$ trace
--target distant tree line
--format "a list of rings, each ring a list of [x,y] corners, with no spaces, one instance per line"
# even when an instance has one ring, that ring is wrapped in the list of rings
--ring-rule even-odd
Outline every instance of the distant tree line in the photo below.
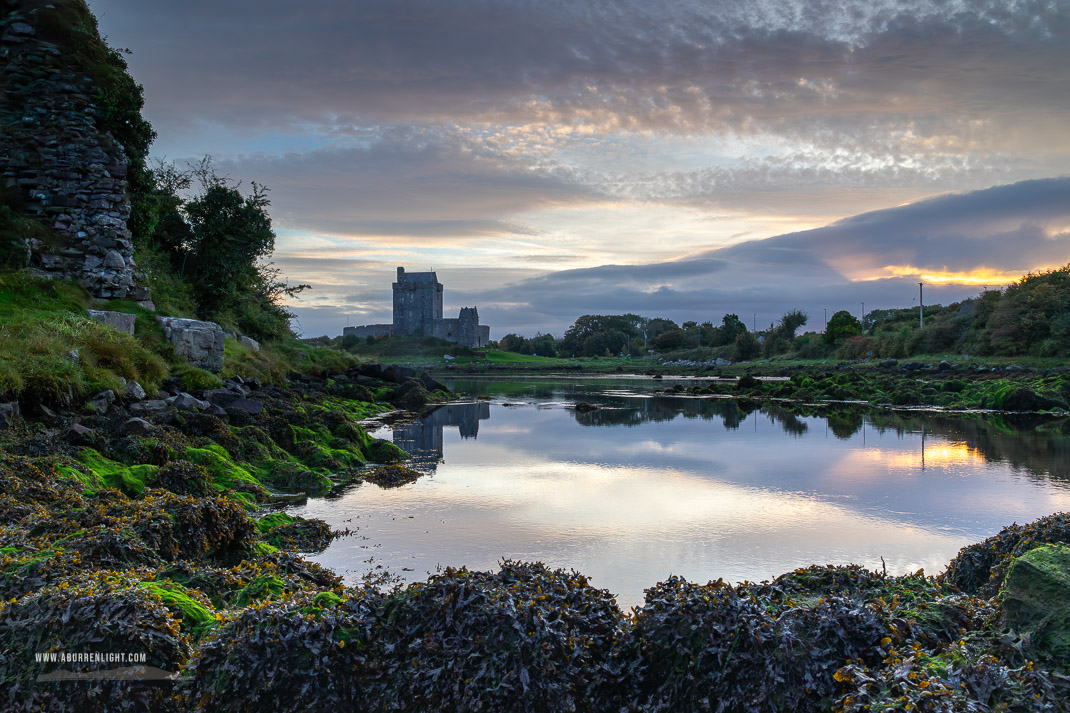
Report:
[[[1015,356],[1064,357],[1070,355],[1070,265],[1026,276],[1003,289],[984,292],[977,297],[946,306],[934,305],[924,307],[924,328],[920,328],[918,308],[875,310],[865,314],[866,324],[844,309],[830,316],[824,333],[798,333],[808,322],[807,314],[792,309],[766,329],[753,333],[736,314],[725,314],[720,323],[687,321],[680,324],[666,318],[647,318],[635,314],[611,315],[582,315],[558,339],[546,333],[529,338],[510,333],[497,342],[501,350],[552,357],[640,356],[653,352],[678,358],[709,359],[718,357],[735,361],[782,356],[801,358],[904,358],[920,354],[956,353],[983,356]]]

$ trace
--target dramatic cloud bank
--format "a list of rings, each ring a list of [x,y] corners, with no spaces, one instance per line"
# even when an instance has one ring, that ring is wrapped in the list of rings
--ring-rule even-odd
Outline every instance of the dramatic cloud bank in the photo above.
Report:
[[[1058,208],[1070,155],[1070,3],[1066,0],[766,0],[656,3],[623,0],[364,0],[146,3],[129,0],[89,0],[112,44],[131,48],[130,68],[146,89],[146,112],[160,134],[156,154],[185,161],[208,151],[231,177],[268,184],[280,237],[276,261],[292,279],[314,284],[298,309],[306,332],[338,333],[346,317],[381,319],[394,265],[438,268],[456,301],[480,301],[497,333],[562,328],[588,297],[604,311],[717,311],[732,296],[752,314],[833,299],[861,301],[860,290],[890,300],[919,279],[955,283],[996,284],[1013,273],[1066,262],[1065,221]],[[553,306],[567,287],[575,297],[568,315]]]

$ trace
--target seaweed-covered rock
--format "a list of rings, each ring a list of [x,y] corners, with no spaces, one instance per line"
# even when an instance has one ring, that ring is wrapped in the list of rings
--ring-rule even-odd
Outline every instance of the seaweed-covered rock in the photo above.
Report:
[[[179,495],[185,495],[206,496],[213,492],[209,471],[205,467],[185,461],[175,461],[163,465],[148,482],[149,486],[163,489]]]
[[[257,529],[241,503],[222,497],[198,498],[191,496],[180,496],[164,492],[134,503],[135,508],[131,527],[147,545],[165,559],[197,559],[239,556],[251,550],[257,538]]]
[[[296,597],[283,603],[269,603],[245,609],[236,619],[219,628],[209,636],[187,668],[178,688],[184,709],[240,713],[326,711],[382,711],[375,682],[380,670],[372,645],[382,598],[375,589],[347,590],[342,596],[327,592]]]
[[[942,580],[968,593],[986,597],[993,597],[1002,585],[1007,568],[1014,558],[1040,545],[1060,543],[1070,545],[1070,513],[1057,513],[1024,525],[1013,524],[1002,529],[998,534],[983,541],[962,548],[942,576]]]
[[[1047,545],[1035,548],[1016,558],[1008,569],[1005,583],[1000,595],[1004,624],[1026,637],[1036,651],[1062,665],[1070,664],[1070,548],[1062,545]]]
[[[178,671],[191,652],[175,618],[159,598],[128,578],[104,574],[81,585],[65,588],[52,587],[11,602],[0,603],[0,638],[4,643],[0,666],[0,707],[10,711],[133,711],[170,709],[170,682],[145,679]],[[64,671],[73,673],[96,672],[109,678],[82,681],[64,680],[59,683],[36,680],[39,675],[65,676]],[[103,660],[39,662],[36,654],[100,654]],[[144,663],[124,660],[122,656],[144,655]]]
[[[639,701],[650,711],[690,711],[713,710],[722,705],[728,711],[777,711],[778,697],[773,683],[780,675],[775,654],[779,642],[773,618],[751,597],[740,596],[728,585],[720,581],[701,586],[672,577],[646,590],[644,605],[637,610],[632,634],[638,678],[635,682]]]
[[[380,698],[380,710],[432,711],[589,711],[616,710],[621,704],[621,680],[612,660],[615,643],[622,637],[624,620],[610,593],[591,587],[586,578],[573,571],[550,570],[541,564],[505,562],[497,574],[450,569],[395,594],[386,604],[382,616],[385,626],[378,649],[385,675]]]
[[[416,481],[424,475],[419,471],[399,464],[392,464],[373,467],[362,473],[362,478],[384,488],[396,488]]]

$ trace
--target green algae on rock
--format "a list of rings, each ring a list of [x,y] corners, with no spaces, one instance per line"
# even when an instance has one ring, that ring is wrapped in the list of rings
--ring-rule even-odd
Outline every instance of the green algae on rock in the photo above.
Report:
[[[1063,545],[1044,545],[1030,550],[1013,560],[1007,570],[1006,579],[999,595],[1004,624],[1028,642],[1028,647],[1062,667],[1070,666],[1070,547]]]

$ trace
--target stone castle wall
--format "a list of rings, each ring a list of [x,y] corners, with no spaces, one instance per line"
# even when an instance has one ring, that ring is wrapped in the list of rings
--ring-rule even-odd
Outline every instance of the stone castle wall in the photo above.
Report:
[[[374,325],[350,326],[343,329],[343,336],[356,336],[361,338],[390,336],[394,333],[393,324],[378,324]]]
[[[0,22],[0,127],[0,198],[19,213],[38,219],[56,239],[30,241],[30,264],[44,276],[72,278],[82,283],[97,297],[148,300],[148,290],[137,284],[131,234],[127,228],[130,206],[127,196],[127,158],[121,145],[109,134],[97,129],[93,81],[64,58],[61,47],[38,38],[35,26],[17,19]]]

